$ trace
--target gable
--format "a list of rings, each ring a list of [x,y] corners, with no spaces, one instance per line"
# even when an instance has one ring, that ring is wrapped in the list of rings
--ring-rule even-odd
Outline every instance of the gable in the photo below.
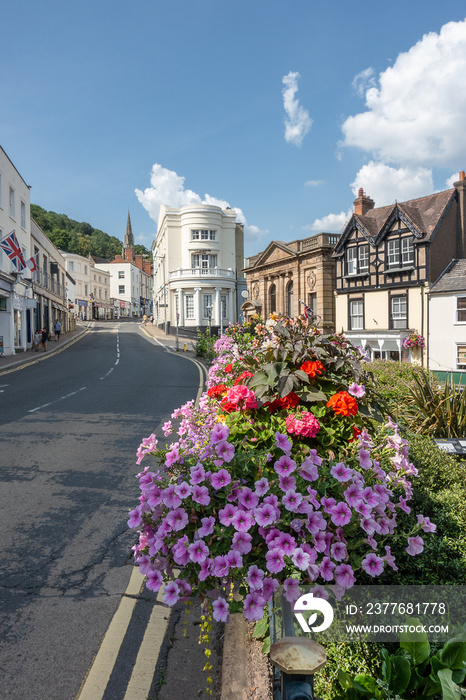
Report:
[[[254,268],[273,263],[294,259],[296,256],[296,252],[284,244],[276,241],[272,241],[267,248],[255,261],[253,266]]]

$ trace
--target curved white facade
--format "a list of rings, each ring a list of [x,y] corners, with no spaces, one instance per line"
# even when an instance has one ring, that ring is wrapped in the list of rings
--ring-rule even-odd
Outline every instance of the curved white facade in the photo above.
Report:
[[[238,276],[242,282],[243,252],[243,226],[237,223],[235,211],[212,205],[190,205],[177,209],[162,206],[159,217],[157,236],[153,246],[154,258],[154,314],[156,323],[192,327],[212,325],[221,328],[237,320],[237,292]]]

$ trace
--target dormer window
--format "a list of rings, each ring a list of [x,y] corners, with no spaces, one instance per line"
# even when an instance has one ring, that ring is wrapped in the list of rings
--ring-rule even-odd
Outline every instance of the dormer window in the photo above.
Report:
[[[346,252],[347,276],[367,273],[369,269],[369,245],[366,244],[349,247]]]

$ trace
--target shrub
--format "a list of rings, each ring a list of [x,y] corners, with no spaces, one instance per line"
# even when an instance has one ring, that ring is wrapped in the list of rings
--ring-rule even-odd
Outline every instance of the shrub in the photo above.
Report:
[[[403,412],[411,431],[439,438],[463,437],[466,433],[466,392],[455,385],[452,379],[446,380],[443,386],[439,386],[437,378],[423,369],[413,377],[414,381],[408,388],[409,397]]]
[[[214,347],[216,339],[215,337],[211,337],[209,329],[208,328],[204,334],[199,328],[197,331],[197,339],[194,345],[194,351],[196,356],[204,358],[208,363],[212,362],[215,356],[215,352]]]

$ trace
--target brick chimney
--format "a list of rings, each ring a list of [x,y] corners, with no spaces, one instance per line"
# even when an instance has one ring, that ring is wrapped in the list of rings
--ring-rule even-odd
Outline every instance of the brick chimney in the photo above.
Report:
[[[374,202],[371,198],[364,194],[363,188],[359,188],[358,197],[354,201],[354,214],[361,216],[365,216],[366,212],[374,208]]]
[[[458,194],[459,214],[458,212],[459,219],[459,223],[457,239],[456,254],[457,258],[466,258],[466,176],[465,171],[459,171],[459,181],[455,182],[454,186]]]

